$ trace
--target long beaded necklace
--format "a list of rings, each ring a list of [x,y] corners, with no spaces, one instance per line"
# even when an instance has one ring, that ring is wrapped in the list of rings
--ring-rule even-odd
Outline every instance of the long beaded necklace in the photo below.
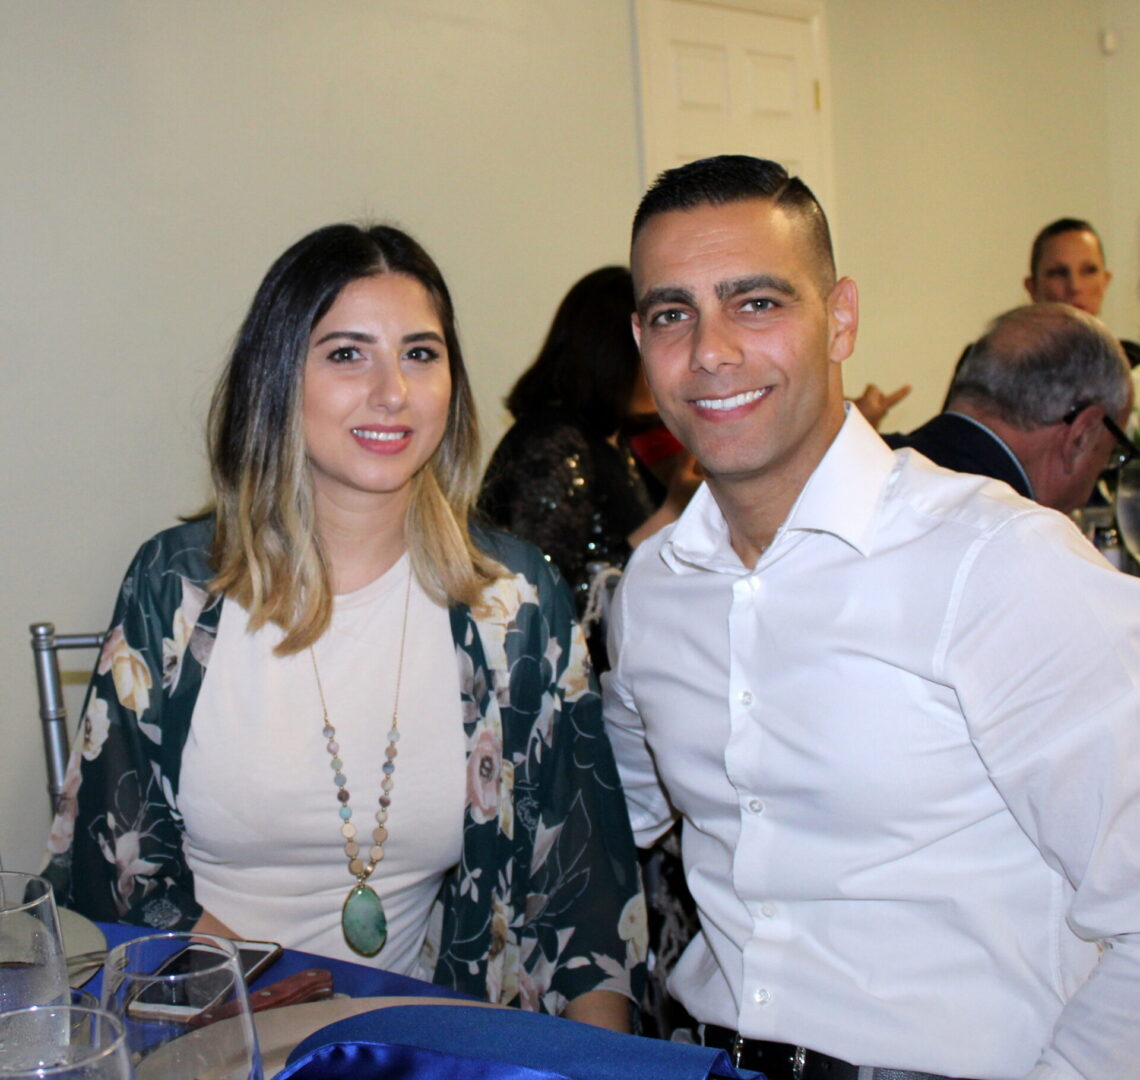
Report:
[[[323,714],[322,735],[327,741],[340,806],[341,834],[345,840],[344,851],[348,859],[348,871],[357,880],[343,903],[341,917],[342,932],[349,947],[361,956],[372,957],[379,953],[387,941],[387,919],[381,899],[367,881],[384,856],[383,846],[388,837],[387,823],[399,740],[398,715],[412,576],[409,566],[397,668],[397,675],[390,729],[388,733],[379,804],[375,817],[376,823],[367,862],[361,857],[356,827],[351,821],[350,795],[334,727],[330,720],[314,650],[309,650]]]

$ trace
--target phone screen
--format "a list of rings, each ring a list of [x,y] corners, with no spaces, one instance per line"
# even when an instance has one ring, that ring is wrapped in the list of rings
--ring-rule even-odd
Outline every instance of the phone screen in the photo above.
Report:
[[[144,987],[134,1000],[139,1003],[154,1005],[172,1005],[198,1010],[206,1008],[231,989],[233,981],[231,972],[218,964],[224,960],[224,954],[208,947],[191,945],[175,954],[157,971],[156,975],[173,976],[212,971],[212,974],[196,979],[152,983]]]

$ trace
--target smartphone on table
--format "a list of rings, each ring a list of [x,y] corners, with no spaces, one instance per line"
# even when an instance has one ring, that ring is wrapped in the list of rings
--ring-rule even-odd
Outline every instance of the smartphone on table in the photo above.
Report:
[[[222,1001],[232,990],[232,980],[228,971],[223,969],[205,975],[218,967],[221,954],[217,949],[204,942],[190,945],[170,955],[154,972],[154,981],[143,985],[127,1006],[129,1016],[141,1019],[163,1019],[185,1021]],[[242,940],[232,942],[237,948],[243,977],[247,985],[261,974],[282,955],[280,943]],[[189,975],[202,972],[202,978],[181,980],[164,980],[164,977]]]

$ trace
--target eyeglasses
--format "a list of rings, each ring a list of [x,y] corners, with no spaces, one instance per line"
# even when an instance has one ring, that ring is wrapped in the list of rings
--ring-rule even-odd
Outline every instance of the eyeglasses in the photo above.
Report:
[[[1105,467],[1105,471],[1114,471],[1120,469],[1140,456],[1140,451],[1125,432],[1108,414],[1104,412],[1101,422],[1114,438],[1116,444]],[[1074,405],[1062,418],[1063,423],[1071,425],[1082,411],[1090,406],[1093,402],[1083,402]]]

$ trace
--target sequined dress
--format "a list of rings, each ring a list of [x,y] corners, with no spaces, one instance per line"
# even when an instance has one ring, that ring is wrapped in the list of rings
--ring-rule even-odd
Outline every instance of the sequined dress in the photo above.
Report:
[[[592,581],[606,568],[623,568],[631,552],[627,539],[656,508],[632,454],[624,445],[614,446],[604,436],[554,410],[521,417],[503,437],[489,463],[478,507],[488,522],[536,545],[558,568],[572,586],[580,617],[585,613]],[[606,670],[603,636],[588,626],[591,656],[598,670]]]

